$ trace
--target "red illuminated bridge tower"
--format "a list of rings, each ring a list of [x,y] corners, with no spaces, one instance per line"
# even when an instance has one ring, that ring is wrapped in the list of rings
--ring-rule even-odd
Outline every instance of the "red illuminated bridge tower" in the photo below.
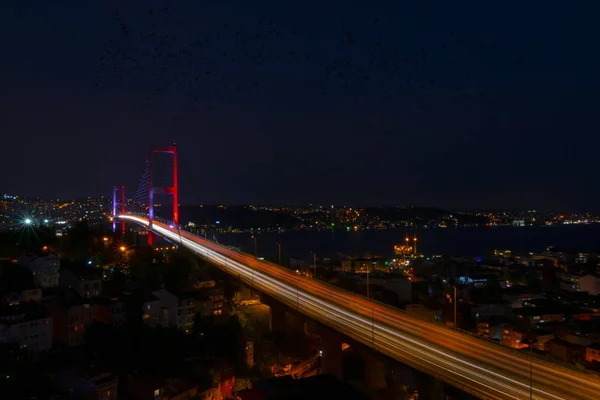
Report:
[[[174,142],[171,147],[161,148],[151,148],[149,152],[148,161],[148,190],[149,194],[148,205],[148,216],[149,224],[148,229],[151,230],[154,218],[154,195],[168,195],[172,196],[172,202],[173,206],[172,215],[172,223],[174,227],[179,227],[178,198],[178,173],[177,150],[176,144]],[[152,180],[152,157],[154,153],[165,153],[172,154],[173,160],[173,175],[172,186],[164,187],[154,187]],[[153,235],[149,230],[148,235],[148,243],[151,247],[153,240]]]

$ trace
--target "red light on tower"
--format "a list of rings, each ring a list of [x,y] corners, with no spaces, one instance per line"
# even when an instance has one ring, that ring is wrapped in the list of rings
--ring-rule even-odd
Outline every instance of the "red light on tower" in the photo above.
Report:
[[[154,217],[154,195],[157,194],[168,195],[172,196],[173,206],[172,212],[173,216],[173,226],[177,228],[179,227],[178,197],[178,160],[176,143],[174,142],[171,147],[152,149],[149,151],[148,167],[149,206],[148,210],[149,212],[149,229],[152,229],[152,225]],[[173,158],[173,182],[171,187],[154,187],[152,181],[152,153],[165,153],[172,154]],[[148,244],[151,245],[152,243],[151,235],[148,235]]]

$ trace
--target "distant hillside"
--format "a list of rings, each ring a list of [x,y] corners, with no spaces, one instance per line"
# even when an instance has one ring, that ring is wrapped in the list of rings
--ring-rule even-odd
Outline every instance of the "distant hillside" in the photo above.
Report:
[[[428,224],[442,221],[443,220],[457,220],[459,225],[480,224],[488,223],[487,218],[473,215],[455,212],[451,212],[440,209],[428,207],[371,207],[364,210],[370,220],[378,219],[384,221],[395,221],[393,222],[407,221],[419,224]]]
[[[215,206],[180,206],[180,218],[182,223],[189,221],[201,226],[206,225],[216,225],[218,220],[221,227],[232,227],[238,229],[251,229],[249,228],[272,229],[280,228],[285,229],[293,229],[298,227],[302,222],[298,219],[289,215],[271,211],[263,210],[255,210],[247,206],[229,206],[225,207]],[[167,214],[162,210],[158,214]]]

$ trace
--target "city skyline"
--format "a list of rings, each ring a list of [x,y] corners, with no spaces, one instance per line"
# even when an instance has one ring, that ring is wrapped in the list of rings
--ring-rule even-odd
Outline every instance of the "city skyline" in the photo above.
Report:
[[[566,212],[583,214],[591,212],[587,210],[571,210],[545,209],[534,207],[520,209],[498,208],[489,208],[457,209],[434,206],[429,206],[417,204],[381,204],[371,203],[359,204],[339,203],[335,204],[330,202],[316,203],[307,202],[307,203],[294,202],[286,203],[278,203],[265,201],[260,203],[240,203],[236,202],[226,203],[179,203],[179,207],[202,207],[206,206],[211,207],[225,206],[232,207],[243,207],[254,206],[267,207],[271,206],[298,207],[302,208],[315,207],[330,208],[328,207],[343,208],[410,208],[423,209],[430,208],[444,211],[462,213],[485,212],[503,212],[534,213],[550,214]],[[2,193],[0,197],[4,199],[20,199],[35,200],[55,202],[77,202],[92,199],[105,199],[112,208],[113,197],[109,195],[80,196],[73,198],[55,198],[40,196],[24,196],[14,193]],[[158,207],[170,207],[168,198],[163,200],[156,203]],[[127,204],[136,203],[136,200],[132,196],[126,195]]]
[[[593,200],[599,191],[587,183],[595,178],[592,152],[598,139],[586,133],[594,126],[597,57],[586,51],[592,38],[584,21],[594,13],[560,6],[559,1],[542,7],[505,4],[499,10],[474,4],[468,11],[447,5],[342,8],[337,4],[306,4],[292,15],[267,1],[252,11],[215,5],[148,6],[144,4],[102,5],[61,1],[50,4],[32,1],[4,6],[3,24],[9,33],[1,38],[9,62],[1,66],[7,89],[0,98],[5,147],[13,150],[2,157],[0,169],[16,172],[0,177],[2,192],[33,196],[69,198],[108,194],[114,185],[136,188],[142,174],[148,146],[177,142],[181,151],[181,204],[255,203],[412,204],[450,209],[599,210]],[[153,33],[159,37],[160,57],[151,62],[143,58]],[[145,73],[130,62],[137,57]],[[574,149],[564,143],[587,144]],[[102,56],[109,62],[102,70]],[[121,22],[129,32],[124,37]]]

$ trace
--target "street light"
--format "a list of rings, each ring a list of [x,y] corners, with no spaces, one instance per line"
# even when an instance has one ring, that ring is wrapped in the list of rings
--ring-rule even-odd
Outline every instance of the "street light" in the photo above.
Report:
[[[313,255],[313,278],[316,279],[316,252],[313,251],[312,253]]]
[[[24,221],[24,222],[26,225],[30,225],[32,222],[33,221],[29,218],[26,218]]]

